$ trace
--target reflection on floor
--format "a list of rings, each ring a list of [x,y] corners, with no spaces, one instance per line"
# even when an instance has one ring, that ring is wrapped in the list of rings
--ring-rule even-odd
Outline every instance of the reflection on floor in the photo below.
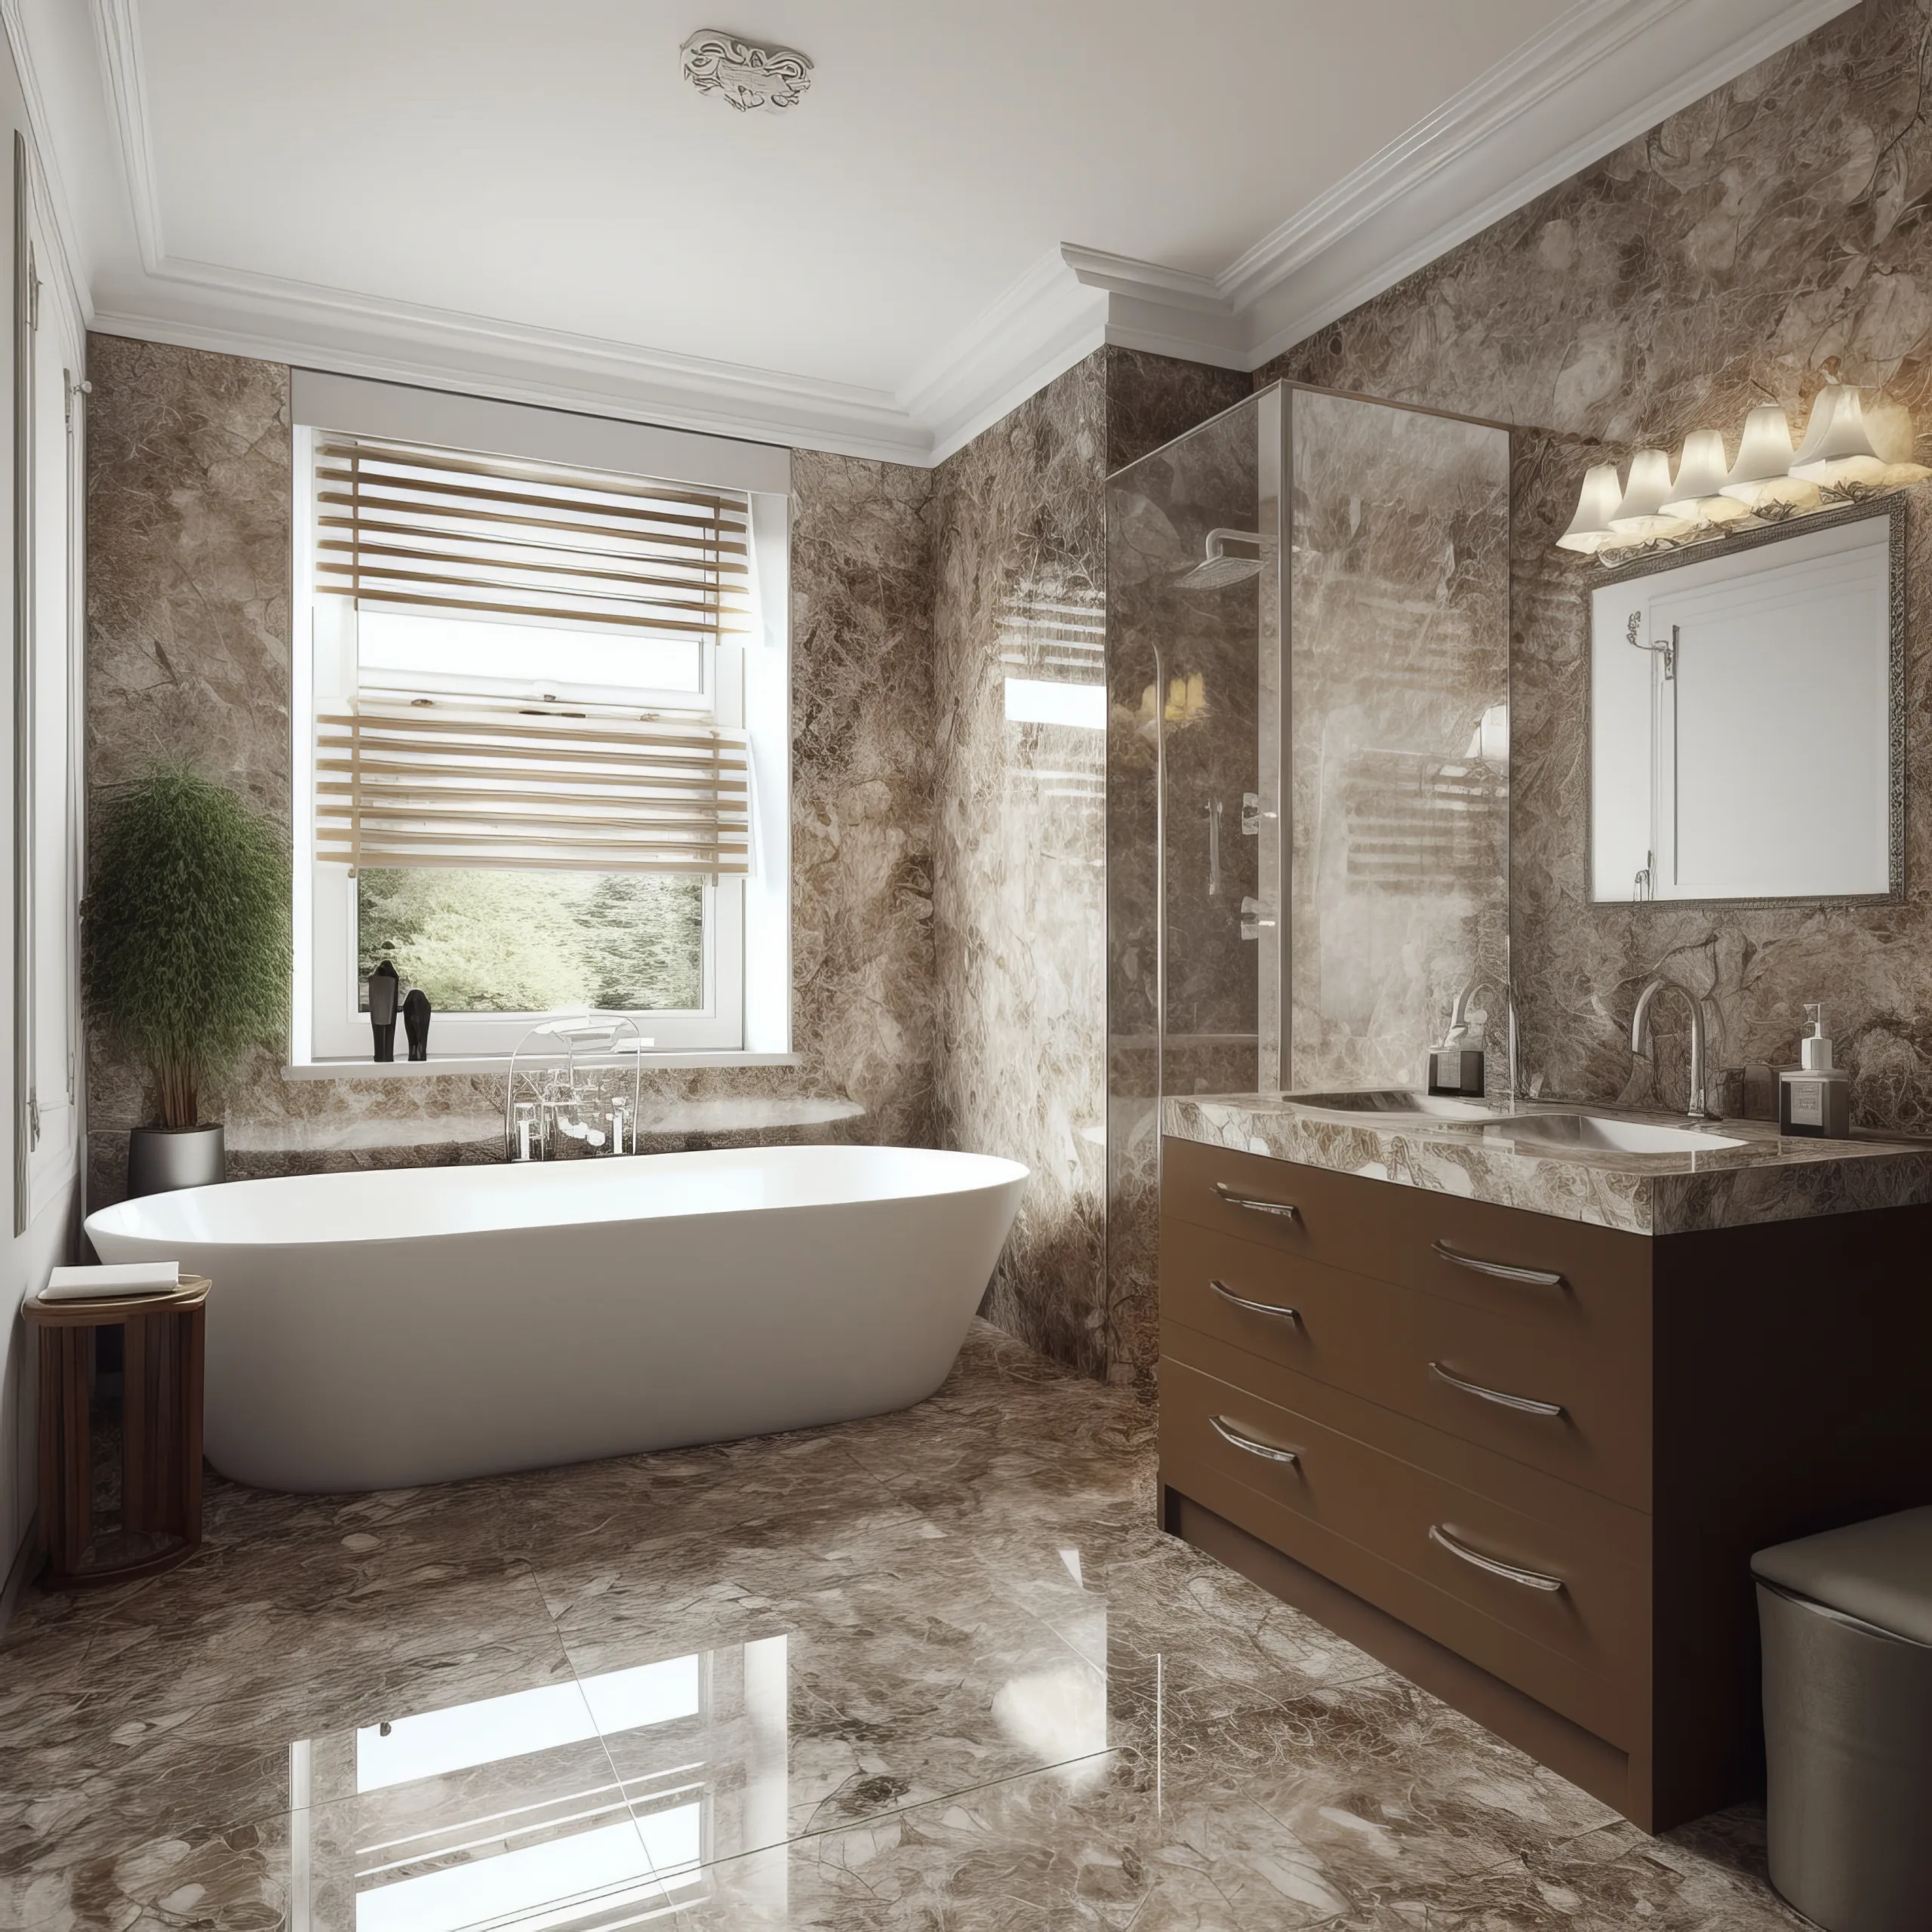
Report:
[[[1760,1822],[1743,1812],[1654,1841],[1340,1640],[1153,1529],[1152,1417],[1134,1397],[1066,1376],[982,1327],[941,1394],[908,1414],[808,1434],[377,1497],[294,1499],[214,1484],[208,1549],[180,1572],[103,1595],[29,1598],[0,1647],[0,1927],[249,1932],[604,1932],[645,1923],[691,1932],[814,1927],[829,1932],[1364,1928],[1364,1932],[1752,1932],[1796,1925],[1762,1884]]]

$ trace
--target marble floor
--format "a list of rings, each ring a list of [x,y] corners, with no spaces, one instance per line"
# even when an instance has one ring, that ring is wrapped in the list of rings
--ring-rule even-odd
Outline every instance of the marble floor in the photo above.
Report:
[[[1654,1841],[1336,1637],[1153,1528],[1152,1417],[1134,1396],[1066,1375],[982,1326],[942,1392],[911,1412],[814,1432],[397,1494],[292,1498],[213,1484],[205,1549],[178,1572],[109,1592],[26,1597],[0,1645],[0,1927],[317,1932],[601,1932],[648,1922],[685,1931],[977,1932],[979,1928],[1369,1932],[1755,1932],[1798,1925],[1763,1884],[1761,1820],[1743,1811]]]

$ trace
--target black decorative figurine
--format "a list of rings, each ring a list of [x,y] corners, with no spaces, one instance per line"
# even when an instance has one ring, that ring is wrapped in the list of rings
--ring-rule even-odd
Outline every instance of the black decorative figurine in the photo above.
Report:
[[[401,994],[401,982],[394,964],[388,959],[380,960],[371,974],[368,988],[369,1014],[374,1035],[373,1059],[377,1062],[392,1062],[395,1029]]]
[[[429,997],[420,987],[411,989],[401,1004],[402,1020],[408,1044],[407,1057],[411,1062],[426,1061],[432,1008]]]

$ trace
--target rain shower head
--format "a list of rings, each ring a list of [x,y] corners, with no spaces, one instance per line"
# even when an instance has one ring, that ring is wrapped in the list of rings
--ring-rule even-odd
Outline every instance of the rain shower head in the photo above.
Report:
[[[1211,590],[1228,586],[1257,575],[1263,568],[1263,539],[1258,534],[1227,528],[1214,528],[1206,538],[1204,560],[1177,579],[1175,587],[1190,592]],[[1235,554],[1229,554],[1228,545],[1240,546]]]

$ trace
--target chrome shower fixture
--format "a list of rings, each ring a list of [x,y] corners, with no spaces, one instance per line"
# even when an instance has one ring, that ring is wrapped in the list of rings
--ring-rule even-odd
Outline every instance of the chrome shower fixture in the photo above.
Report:
[[[1192,592],[1223,588],[1257,576],[1263,568],[1263,540],[1259,534],[1218,527],[1208,533],[1204,561],[1189,570],[1177,580],[1176,587]],[[1228,551],[1230,546],[1239,546],[1232,555]]]

